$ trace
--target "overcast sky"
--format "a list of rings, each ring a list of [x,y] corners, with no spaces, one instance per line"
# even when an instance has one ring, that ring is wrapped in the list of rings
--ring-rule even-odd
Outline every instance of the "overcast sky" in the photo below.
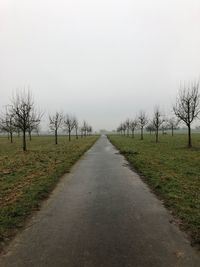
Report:
[[[59,110],[76,115],[80,120],[85,119],[96,129],[115,129],[120,122],[128,117],[133,118],[142,108],[150,116],[155,105],[159,105],[167,113],[171,110],[180,82],[196,80],[200,77],[200,0],[194,0],[78,0],[0,0],[0,107],[1,111],[4,105],[8,104],[13,93],[18,89],[30,86],[34,97],[35,101],[46,114]]]

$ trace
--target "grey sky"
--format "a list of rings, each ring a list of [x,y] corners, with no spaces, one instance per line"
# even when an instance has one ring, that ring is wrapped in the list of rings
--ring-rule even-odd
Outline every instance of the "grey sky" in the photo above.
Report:
[[[47,113],[59,110],[74,114],[81,120],[85,119],[97,129],[103,128],[114,129],[120,121],[129,117],[133,117],[143,108],[148,114],[153,111],[154,105],[160,105],[166,113],[170,110],[178,89],[180,81],[194,80],[200,78],[200,0],[194,0],[113,0],[26,0],[0,0],[0,109],[9,102],[9,98],[16,89],[30,86],[37,104]]]

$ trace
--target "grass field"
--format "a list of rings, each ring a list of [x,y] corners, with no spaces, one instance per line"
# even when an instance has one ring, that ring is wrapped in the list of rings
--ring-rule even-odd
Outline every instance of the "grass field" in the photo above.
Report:
[[[146,134],[143,141],[139,140],[140,136],[136,135],[134,139],[129,137],[110,135],[109,138],[111,142],[115,145],[137,171],[143,175],[145,180],[156,193],[163,199],[165,204],[172,212],[178,220],[177,221],[180,225],[180,227],[187,231],[192,238],[192,244],[200,244],[200,134],[192,134],[194,148],[190,149],[187,148],[187,134],[178,134],[173,137],[169,135],[160,136],[160,142],[156,144],[154,135],[151,136]]]
[[[0,221],[0,240],[2,245],[15,233],[17,228],[23,226],[24,220],[34,209],[38,209],[40,200],[46,198],[57,182],[62,175],[70,170],[71,167],[84,152],[97,140],[98,136],[92,136],[78,139],[78,141],[74,137],[70,143],[66,136],[59,137],[59,144],[54,146],[54,136],[43,136],[39,137],[33,137],[32,141],[28,143],[28,151],[24,153],[21,147],[21,139],[16,137],[12,145],[5,137],[0,137]]]

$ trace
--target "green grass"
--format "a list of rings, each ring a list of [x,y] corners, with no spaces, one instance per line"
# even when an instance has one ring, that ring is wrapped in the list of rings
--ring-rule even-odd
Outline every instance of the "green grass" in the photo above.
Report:
[[[64,173],[68,172],[74,163],[79,159],[82,154],[90,148],[93,143],[97,140],[98,136],[90,136],[83,138],[79,138],[77,141],[74,137],[70,143],[65,135],[58,138],[59,145],[54,145],[54,140],[53,136],[44,136],[38,137],[34,136],[32,142],[28,141],[28,151],[23,153],[21,146],[21,138],[14,138],[14,143],[12,144],[4,137],[0,137],[0,221],[0,240],[2,245],[15,233],[17,228],[23,226],[24,222],[27,217],[33,210],[38,209],[41,200],[46,198],[60,178]]]
[[[156,193],[163,199],[165,204],[179,220],[180,226],[190,234],[193,243],[200,243],[200,134],[193,134],[193,149],[187,149],[187,134],[178,134],[173,137],[168,135],[164,136],[160,136],[160,142],[156,144],[154,135],[150,136],[149,134],[144,136],[144,140],[139,140],[140,136],[136,135],[134,139],[129,137],[110,135],[109,138],[111,142],[115,145],[137,171],[144,176],[145,180]]]

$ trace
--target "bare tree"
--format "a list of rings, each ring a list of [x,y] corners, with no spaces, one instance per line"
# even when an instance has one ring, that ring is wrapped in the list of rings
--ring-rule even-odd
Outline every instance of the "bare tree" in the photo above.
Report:
[[[138,123],[137,119],[132,120],[134,121],[130,121],[130,127],[132,135],[132,138],[134,138],[134,136],[135,130],[138,125]]]
[[[49,114],[49,124],[50,130],[54,132],[55,140],[55,144],[58,144],[58,131],[61,126],[63,122],[63,114],[60,112],[56,112],[55,114],[51,116]]]
[[[146,130],[147,131],[150,133],[150,136],[154,130],[155,132],[155,126],[154,128],[153,122],[151,122],[147,125]]]
[[[14,113],[13,115],[12,110],[8,110],[6,105],[6,111],[4,115],[3,113],[0,119],[0,130],[3,132],[7,132],[8,134],[8,139],[9,137],[12,144],[13,142],[13,134],[16,129],[15,125],[14,124]]]
[[[83,121],[83,124],[81,128],[80,127],[81,131],[81,136],[85,136],[86,138],[86,136],[91,134],[92,132],[92,126],[91,126],[85,121]]]
[[[164,118],[162,116],[160,111],[158,107],[156,107],[154,111],[154,116],[152,122],[153,125],[155,129],[156,143],[158,142],[158,135],[160,126],[163,124],[164,120]]]
[[[29,139],[31,142],[32,136],[32,132],[35,131],[37,132],[38,131],[41,120],[41,119],[43,115],[41,112],[35,110],[35,108],[33,108],[29,119],[29,126],[28,131]]]
[[[76,139],[78,139],[78,127],[79,127],[77,118],[74,118],[74,127],[75,129]]]
[[[193,82],[195,83],[191,83],[188,87],[184,86],[183,88],[179,90],[179,93],[177,97],[176,103],[173,107],[174,112],[177,117],[186,124],[186,125],[188,129],[188,148],[192,147],[191,130],[191,125],[192,123],[197,117],[200,112],[200,103],[199,86],[199,82]]]
[[[14,121],[15,127],[17,127],[22,132],[23,138],[23,150],[25,151],[27,150],[26,139],[26,134],[29,130],[31,126],[37,124],[41,121],[39,117],[35,115],[34,106],[34,101],[32,96],[30,92],[22,91],[24,92],[18,93],[16,95],[12,101],[12,112],[14,115]]]
[[[127,127],[126,124],[127,123],[122,123],[121,125],[122,131],[125,137]]]
[[[122,124],[120,124],[117,128],[117,133],[118,131],[121,135],[123,133],[122,130]]]
[[[84,135],[85,136],[87,136],[88,123],[85,121],[84,120],[82,128]]]
[[[66,128],[67,134],[68,132],[69,141],[71,141],[71,135],[73,128],[74,130],[75,124],[75,119],[74,117],[70,115],[66,115],[66,117],[64,119],[64,124]]]
[[[179,122],[180,124],[180,119],[177,119],[173,117],[172,117],[168,119],[168,126],[171,130],[171,135],[174,136],[174,130],[177,129]]]
[[[89,135],[91,135],[93,130],[92,131],[92,126],[89,125],[87,129]]]
[[[86,136],[87,134],[87,129],[88,125],[86,121],[83,121],[83,124],[81,128],[82,136]]]
[[[146,116],[145,112],[141,111],[138,117],[138,125],[140,126],[141,134],[141,140],[143,140],[143,130],[145,126],[148,122],[147,116]]]
[[[130,119],[127,119],[124,124],[125,124],[125,125],[127,132],[127,136],[129,136],[130,124]]]
[[[81,127],[80,128],[81,138],[83,138],[84,134],[84,130],[83,126]]]
[[[161,126],[162,134],[163,135],[168,133],[166,132],[169,128],[169,126],[167,120],[165,120]]]
[[[40,125],[39,123],[35,128],[34,130],[37,135],[38,137],[39,135],[41,130]]]

